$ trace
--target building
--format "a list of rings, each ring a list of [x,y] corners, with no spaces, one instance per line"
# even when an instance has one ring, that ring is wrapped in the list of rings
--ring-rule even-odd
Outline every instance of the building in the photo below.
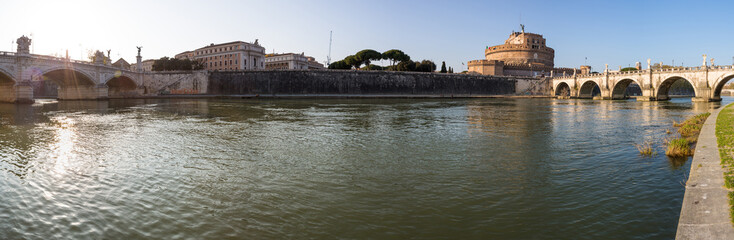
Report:
[[[554,49],[546,46],[546,40],[541,34],[526,33],[522,24],[522,32],[512,32],[504,44],[485,48],[485,59],[468,61],[468,72],[486,75],[527,76],[548,76],[552,74],[573,74],[574,68],[554,68]]]
[[[152,71],[152,67],[155,61],[154,59],[148,59],[141,62],[142,70],[144,72],[150,72]],[[130,70],[135,71],[137,71],[137,63],[135,63],[130,65]]]
[[[131,69],[131,65],[125,60],[122,58],[121,58],[116,61],[117,62],[112,63],[112,67],[113,66],[120,69],[129,70]]]
[[[188,59],[200,61],[204,64],[206,70],[252,70],[265,69],[265,48],[260,45],[256,39],[254,43],[250,43],[239,41],[217,44],[212,44],[192,51],[188,51],[177,54],[174,58],[181,59]]]
[[[324,69],[324,65],[320,63],[316,62],[315,58],[309,56],[305,56],[304,53],[299,54],[291,53],[283,53],[281,54],[270,54],[266,55],[265,60],[265,69],[271,70],[274,69]]]

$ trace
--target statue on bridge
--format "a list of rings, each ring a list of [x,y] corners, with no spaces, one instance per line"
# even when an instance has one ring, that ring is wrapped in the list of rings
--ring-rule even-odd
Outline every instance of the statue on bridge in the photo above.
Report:
[[[22,53],[29,54],[30,52],[31,39],[23,35],[19,38],[17,39],[16,43],[18,44],[17,49],[17,53]]]
[[[705,54],[703,54],[703,62],[702,66],[706,66],[706,61],[707,55]]]
[[[136,46],[136,47],[138,51],[138,55],[136,56],[142,56],[140,55],[141,53],[142,46]]]

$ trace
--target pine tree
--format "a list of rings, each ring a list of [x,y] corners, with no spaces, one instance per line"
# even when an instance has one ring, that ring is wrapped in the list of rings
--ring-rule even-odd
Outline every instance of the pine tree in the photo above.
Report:
[[[441,71],[439,72],[443,73],[447,73],[447,71],[445,61],[442,62]]]
[[[453,70],[453,68],[451,67],[449,67],[448,73],[454,73]]]

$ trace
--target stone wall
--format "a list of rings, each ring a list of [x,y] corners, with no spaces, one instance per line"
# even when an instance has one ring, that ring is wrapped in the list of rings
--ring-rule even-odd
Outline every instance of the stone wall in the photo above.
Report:
[[[148,96],[169,95],[192,94],[206,94],[208,85],[208,71],[176,71],[174,72],[152,72],[143,74],[142,89],[142,95]]]
[[[333,95],[340,96],[414,96],[457,97],[503,95],[515,94],[516,84],[519,78],[462,74],[449,74],[404,72],[333,70],[280,70],[276,71],[213,72],[209,74],[208,94],[219,95],[241,95],[286,96]]]

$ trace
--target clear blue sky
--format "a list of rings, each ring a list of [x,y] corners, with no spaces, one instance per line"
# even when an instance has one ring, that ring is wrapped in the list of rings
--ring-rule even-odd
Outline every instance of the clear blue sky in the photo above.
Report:
[[[716,59],[716,64],[731,64],[734,53],[734,3],[730,1],[500,1],[295,1],[276,0],[254,1],[40,1],[5,1],[0,9],[0,21],[4,25],[0,37],[6,44],[0,44],[1,51],[15,51],[13,41],[23,34],[33,34],[33,51],[38,54],[63,54],[67,48],[72,59],[86,56],[89,49],[112,50],[112,58],[122,57],[133,63],[137,46],[143,45],[143,58],[158,58],[201,47],[207,44],[240,40],[250,42],[256,39],[270,52],[304,52],[324,62],[328,53],[329,31],[333,31],[332,62],[363,49],[369,48],[382,52],[393,48],[403,50],[415,60],[429,59],[439,63],[444,60],[458,71],[467,60],[482,59],[485,46],[501,44],[513,30],[519,30],[520,21],[526,25],[526,31],[545,35],[548,45],[556,50],[555,64],[560,67],[577,67],[584,64],[584,57],[595,70],[603,69],[605,62],[613,69],[634,64],[637,60],[644,64],[647,58],[667,64],[698,66],[704,53]]]

